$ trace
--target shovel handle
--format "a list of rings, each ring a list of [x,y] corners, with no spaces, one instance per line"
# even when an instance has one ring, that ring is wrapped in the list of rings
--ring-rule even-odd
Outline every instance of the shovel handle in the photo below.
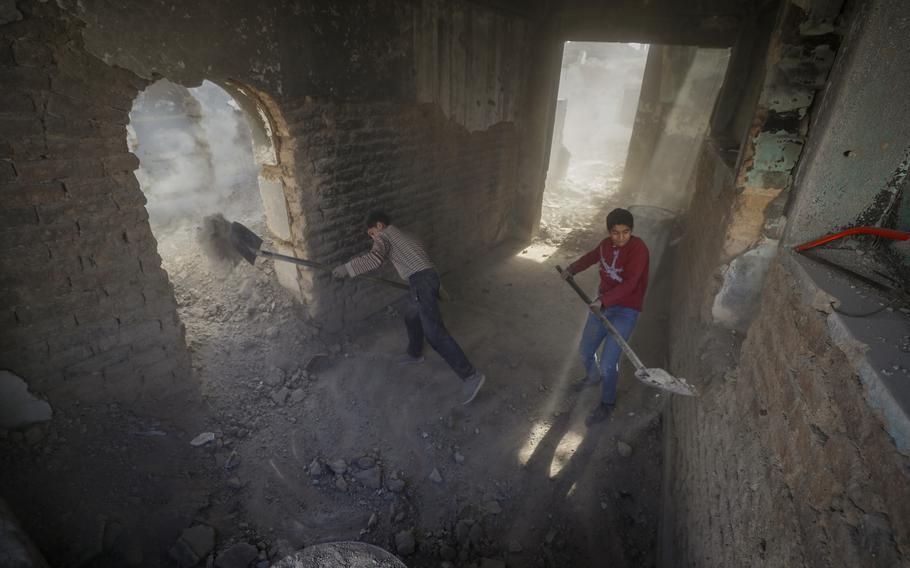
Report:
[[[564,278],[587,305],[590,311],[604,324],[607,329],[613,336],[622,350],[632,363],[636,370],[647,375],[647,370],[641,361],[619,332],[597,306],[592,305],[592,301],[576,282],[570,273]],[[565,272],[558,264],[555,269],[563,276]]]
[[[258,250],[257,255],[271,258],[296,264],[325,271],[331,271],[332,268],[324,264],[308,260],[264,250]],[[406,284],[383,278],[365,275],[361,275],[354,278],[386,285],[392,287],[405,290],[409,290],[409,286]]]

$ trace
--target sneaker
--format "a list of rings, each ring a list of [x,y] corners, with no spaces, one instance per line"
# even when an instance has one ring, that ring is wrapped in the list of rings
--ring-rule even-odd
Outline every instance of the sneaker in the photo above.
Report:
[[[574,382],[572,386],[574,390],[578,391],[582,391],[590,387],[600,384],[601,380],[600,376],[594,377],[585,376],[585,377],[581,379]]]
[[[464,380],[464,383],[462,392],[463,398],[462,405],[466,405],[473,401],[485,381],[485,375],[478,372],[475,372],[474,374]]]
[[[611,416],[614,406],[602,403],[586,418],[585,422],[586,426],[591,426],[609,420]]]
[[[394,358],[394,362],[399,365],[406,365],[422,363],[424,361],[424,357],[425,356],[421,355],[416,358],[407,353],[405,353]]]

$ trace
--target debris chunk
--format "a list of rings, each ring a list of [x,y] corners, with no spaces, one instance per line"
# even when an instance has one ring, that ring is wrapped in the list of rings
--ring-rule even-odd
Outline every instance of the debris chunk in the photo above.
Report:
[[[382,477],[381,468],[375,467],[368,469],[354,472],[353,474],[354,478],[365,486],[371,489],[379,489],[382,485]]]
[[[224,551],[219,553],[215,561],[215,568],[247,568],[251,562],[258,557],[258,550],[253,546],[247,543],[238,543]]]
[[[633,452],[632,447],[628,444],[620,440],[617,444],[617,448],[618,452],[621,456],[626,458],[631,456]]]
[[[215,434],[212,432],[203,432],[198,435],[192,440],[190,442],[191,445],[195,447],[199,447],[207,444],[215,440]]]
[[[405,482],[394,475],[386,480],[386,488],[390,491],[394,493],[399,493],[403,490],[405,486]]]
[[[332,472],[338,475],[342,475],[347,471],[348,467],[347,462],[343,459],[338,459],[329,463],[328,465]]]
[[[292,403],[296,404],[302,402],[305,398],[306,394],[303,388],[298,388],[291,392],[290,398]]]
[[[206,525],[197,525],[184,530],[178,540],[170,550],[170,556],[183,568],[188,568],[197,564],[204,558],[214,549],[215,539],[215,533],[213,528]]]

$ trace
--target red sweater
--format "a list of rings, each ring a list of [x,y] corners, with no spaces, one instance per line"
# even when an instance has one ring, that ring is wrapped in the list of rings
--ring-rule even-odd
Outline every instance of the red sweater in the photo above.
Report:
[[[567,269],[574,275],[597,263],[600,269],[600,278],[599,297],[603,307],[622,306],[641,311],[648,283],[649,261],[649,250],[640,238],[633,236],[623,247],[615,247],[610,239],[606,238],[595,248],[570,265]]]

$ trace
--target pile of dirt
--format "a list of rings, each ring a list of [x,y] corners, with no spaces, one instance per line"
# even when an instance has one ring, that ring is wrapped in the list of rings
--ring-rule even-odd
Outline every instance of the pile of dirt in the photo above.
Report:
[[[582,161],[573,161],[570,165],[568,174],[564,180],[548,185],[543,200],[541,222],[538,240],[550,246],[560,246],[568,250],[582,250],[595,235],[604,233],[603,222],[604,204],[608,202],[617,194],[622,179],[623,163],[598,160]]]

